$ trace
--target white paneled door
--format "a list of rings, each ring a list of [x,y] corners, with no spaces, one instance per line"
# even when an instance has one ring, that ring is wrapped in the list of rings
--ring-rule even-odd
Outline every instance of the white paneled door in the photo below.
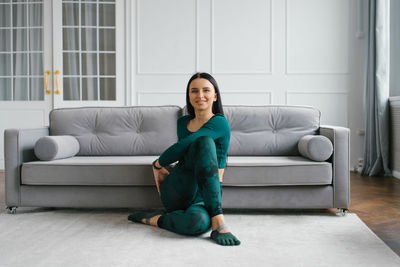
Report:
[[[47,35],[53,30],[51,28],[52,24],[51,17],[52,12],[50,0],[34,1],[10,1],[4,0],[0,2],[0,152],[0,169],[4,168],[3,156],[4,146],[4,129],[11,128],[24,128],[41,127],[48,124],[48,114],[52,107],[53,86],[52,85],[52,37]]]
[[[124,47],[125,40],[124,33],[124,0],[90,0],[85,1],[49,0],[1,0],[0,5],[0,152],[0,169],[4,169],[3,140],[4,129],[11,128],[27,128],[42,127],[49,124],[48,117],[50,109],[64,107],[91,106],[117,106],[125,104]]]

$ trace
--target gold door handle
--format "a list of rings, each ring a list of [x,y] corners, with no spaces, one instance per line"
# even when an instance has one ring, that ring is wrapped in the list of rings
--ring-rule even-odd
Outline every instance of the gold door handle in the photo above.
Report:
[[[59,79],[60,71],[58,70],[57,69],[55,73],[56,75],[56,89],[55,94],[59,95],[60,94],[59,87]]]
[[[49,89],[48,88],[48,75],[50,75],[50,71],[48,69],[45,73],[44,81],[45,83],[45,92],[46,94],[50,94],[51,93]]]

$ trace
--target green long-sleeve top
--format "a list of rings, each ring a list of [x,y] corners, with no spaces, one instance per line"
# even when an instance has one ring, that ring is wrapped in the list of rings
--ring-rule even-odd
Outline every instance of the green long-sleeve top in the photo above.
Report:
[[[191,132],[187,129],[187,125],[192,116],[188,115],[179,117],[177,123],[177,128],[178,142],[172,145],[161,154],[158,160],[159,164],[164,167],[181,159],[184,155],[189,145],[199,137],[204,136],[210,137],[214,140],[216,147],[218,166],[220,169],[225,168],[226,162],[226,158],[229,146],[230,138],[230,127],[228,122],[222,113],[216,113],[198,130],[195,132]]]

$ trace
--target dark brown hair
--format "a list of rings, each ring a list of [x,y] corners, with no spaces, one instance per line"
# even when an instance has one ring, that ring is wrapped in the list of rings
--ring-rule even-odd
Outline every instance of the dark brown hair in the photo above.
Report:
[[[215,79],[210,74],[203,72],[198,72],[193,75],[188,82],[186,92],[186,105],[189,116],[190,115],[195,118],[195,114],[194,109],[190,102],[189,95],[189,87],[191,82],[195,79],[200,78],[207,79],[214,87],[215,91],[217,95],[217,100],[213,103],[212,110],[213,114],[220,113],[224,115],[221,98],[220,91],[217,83]]]

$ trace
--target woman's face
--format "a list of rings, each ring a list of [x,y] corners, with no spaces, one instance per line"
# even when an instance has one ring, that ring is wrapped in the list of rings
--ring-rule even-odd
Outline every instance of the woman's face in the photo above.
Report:
[[[206,79],[200,78],[196,78],[190,83],[189,90],[189,96],[190,102],[195,110],[210,110],[210,112],[212,112],[212,108],[213,102],[217,100],[217,94],[216,94],[214,86]]]

